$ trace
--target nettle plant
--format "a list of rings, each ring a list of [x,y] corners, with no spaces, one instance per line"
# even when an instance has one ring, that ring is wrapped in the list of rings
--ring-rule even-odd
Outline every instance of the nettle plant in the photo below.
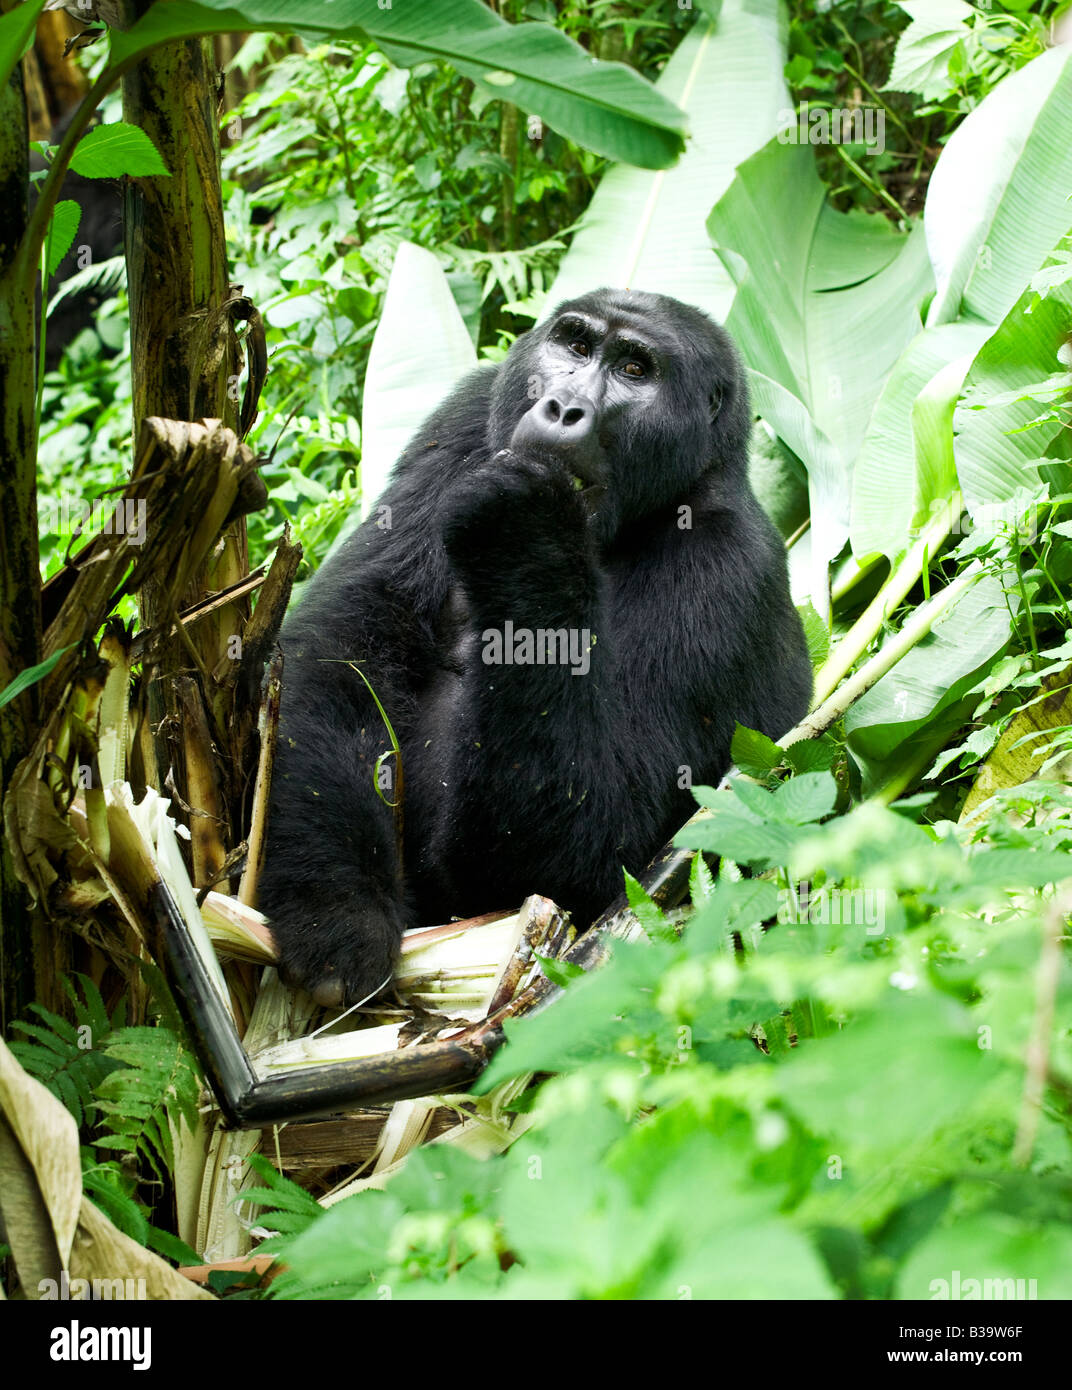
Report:
[[[932,1280],[956,1268],[1001,1278],[1031,1268],[1043,1298],[1068,1296],[1068,1111],[1058,1103],[1028,1104],[1045,1078],[1022,1060],[1048,1009],[1067,1008],[1070,982],[1058,948],[1068,899],[1052,900],[1044,885],[1064,874],[1070,836],[1068,790],[1049,789],[1054,815],[1008,844],[1007,798],[973,832],[912,823],[919,806],[866,804],[833,819],[839,789],[829,772],[799,774],[773,791],[739,778],[726,790],[697,792],[712,811],[678,841],[723,856],[717,878],[697,859],[685,934],[632,884],[629,894],[649,939],[619,946],[601,971],[570,980],[555,1009],[508,1027],[510,1042],[479,1084],[484,1093],[525,1073],[557,1074],[513,1103],[524,1112],[510,1152],[481,1162],[441,1145],[415,1152],[386,1189],[349,1196],[326,1212],[266,1168],[267,1187],[250,1194],[284,1271],[271,1285],[272,1297],[451,1297],[664,1298],[912,1298],[933,1296]],[[1069,1038],[1060,1034],[1050,1066],[1067,1075]]]

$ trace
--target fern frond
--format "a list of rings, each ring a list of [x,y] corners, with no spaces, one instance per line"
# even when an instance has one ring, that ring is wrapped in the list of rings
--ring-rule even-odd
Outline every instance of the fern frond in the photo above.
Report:
[[[76,977],[81,988],[81,998],[69,977],[61,976],[61,982],[73,1005],[77,1023],[82,1026],[88,1026],[92,1037],[99,1042],[111,1032],[125,1023],[125,996],[121,999],[114,1016],[109,1017],[99,990],[94,981],[81,972],[77,972]],[[119,1018],[120,1010],[123,1016]]]
[[[265,1223],[272,1229],[272,1235],[260,1243],[258,1250],[268,1254],[273,1251],[273,1241],[300,1234],[324,1213],[324,1208],[303,1188],[277,1171],[263,1155],[251,1154],[248,1161],[251,1167],[267,1184],[263,1187],[246,1188],[234,1199],[235,1203],[248,1203],[265,1211]]]
[[[97,1089],[97,1107],[111,1132],[94,1140],[96,1147],[132,1153],[145,1160],[159,1179],[175,1165],[168,1115],[189,1121],[195,1116],[201,1081],[192,1057],[177,1034],[167,1028],[127,1027],[109,1037],[106,1055],[127,1065],[108,1074]]]
[[[30,1003],[27,1007],[28,1011],[33,1013],[42,1020],[45,1026],[58,1038],[71,1045],[78,1045],[78,1032],[76,1026],[38,1003]],[[32,1025],[24,1023],[20,1026],[29,1029]]]
[[[83,1048],[78,1030],[40,1006],[31,1006],[40,1018],[53,1019],[64,1026],[62,1032],[22,1020],[13,1021],[12,1027],[34,1041],[12,1041],[12,1052],[26,1071],[50,1090],[72,1115],[79,1127],[85,1124],[95,1103],[95,1092],[109,1074],[123,1065],[120,1061],[109,1057],[101,1048]]]
[[[72,1043],[49,1028],[22,1020],[15,1020],[12,1027],[28,1036],[35,1039],[54,1055],[65,1059],[71,1051]]]
[[[51,314],[57,305],[64,299],[77,294],[92,292],[104,295],[110,294],[125,286],[126,279],[125,256],[119,255],[89,265],[66,277],[48,304],[47,313]]]
[[[299,1189],[297,1193],[260,1187],[243,1189],[236,1199],[242,1203],[250,1203],[272,1213],[273,1220],[278,1213],[287,1212],[307,1218],[321,1214],[323,1208],[303,1190]]]
[[[140,1244],[146,1244],[149,1230],[149,1223],[139,1204],[124,1187],[120,1173],[113,1163],[99,1164],[95,1162],[91,1150],[83,1149],[83,1191],[109,1218],[117,1228]]]

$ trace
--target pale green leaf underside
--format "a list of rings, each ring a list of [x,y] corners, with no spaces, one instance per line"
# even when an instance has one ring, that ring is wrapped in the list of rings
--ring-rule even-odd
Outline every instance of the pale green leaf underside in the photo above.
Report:
[[[667,64],[656,88],[688,113],[691,134],[686,152],[675,168],[657,174],[625,166],[614,167],[603,178],[553,285],[547,308],[597,287],[608,286],[667,294],[700,307],[722,322],[734,297],[734,285],[714,254],[704,225],[711,208],[729,185],[736,166],[776,132],[780,116],[789,117],[790,100],[781,73],[785,60],[776,0],[726,0],[716,25],[701,17]]]
[[[441,266],[431,253],[411,243],[402,242],[394,262],[379,323],[371,347],[365,381],[362,429],[362,513],[366,516],[386,484],[390,471],[419,426],[450,392],[460,377],[477,363],[471,338],[458,310]],[[415,323],[413,306],[419,306],[419,323]]]
[[[541,116],[564,135],[604,155],[659,169],[672,163],[683,147],[684,117],[670,102],[624,64],[599,63],[562,33],[543,24],[508,25],[478,0],[404,0],[382,9],[375,0],[334,0],[330,6],[313,0],[253,0],[229,6],[215,0],[176,0],[154,7],[126,32],[112,34],[112,60],[120,63],[166,39],[216,33],[257,31],[296,32],[313,39],[366,37],[384,46],[396,61],[407,65],[443,58],[466,75],[485,82],[491,92]]]
[[[1072,45],[1063,45],[1040,56],[997,86],[954,132],[936,166],[929,185],[925,216],[928,247],[938,290],[928,315],[928,326],[966,317],[997,325],[1008,312],[1033,273],[1072,222]]]

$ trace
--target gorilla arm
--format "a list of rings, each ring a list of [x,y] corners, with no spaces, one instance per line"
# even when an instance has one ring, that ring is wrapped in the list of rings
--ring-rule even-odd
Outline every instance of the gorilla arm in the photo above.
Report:
[[[422,712],[422,755],[411,797],[426,823],[416,827],[423,882],[456,913],[483,911],[538,890],[575,911],[613,898],[621,883],[620,824],[627,801],[624,768],[614,759],[621,709],[609,684],[615,655],[606,617],[606,579],[600,569],[584,500],[573,488],[565,466],[526,450],[501,452],[463,483],[451,499],[443,537],[452,568],[464,591],[468,612],[456,678],[443,684]],[[508,644],[508,622],[514,631],[566,633],[572,660],[551,649],[544,662],[487,661],[486,641],[494,635]],[[501,903],[485,901],[490,856]],[[531,876],[532,864],[545,865],[537,883]]]
[[[403,930],[418,921],[402,890],[391,789],[377,790],[376,764],[391,745],[384,722],[363,679],[347,662],[359,665],[403,743],[412,726],[419,697],[437,665],[435,623],[449,588],[446,558],[436,537],[444,495],[469,466],[469,454],[483,449],[488,396],[495,371],[479,371],[431,417],[404,453],[383,502],[312,580],[283,628],[283,699],[259,901],[279,942],[289,982],[306,985],[322,1003],[353,1002],[375,989],[389,977]]]

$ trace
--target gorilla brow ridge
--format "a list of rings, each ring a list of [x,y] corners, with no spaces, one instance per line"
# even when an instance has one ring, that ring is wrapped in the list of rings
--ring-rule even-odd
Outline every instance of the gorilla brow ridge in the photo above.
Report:
[[[658,346],[655,339],[645,339],[617,329],[611,336],[610,325],[606,320],[571,310],[553,322],[552,332],[564,331],[568,333],[580,329],[587,333],[610,339],[613,347],[646,358],[653,366],[661,364],[667,352]]]

